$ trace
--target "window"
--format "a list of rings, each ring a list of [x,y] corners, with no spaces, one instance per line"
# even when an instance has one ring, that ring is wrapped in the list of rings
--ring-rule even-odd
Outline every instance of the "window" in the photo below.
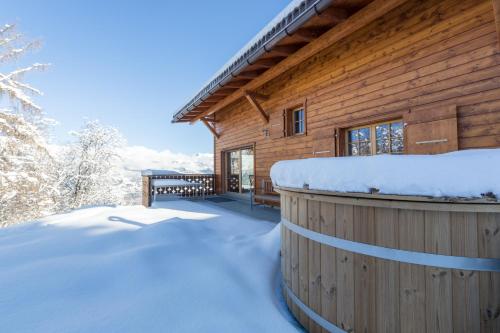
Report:
[[[286,136],[300,135],[305,133],[305,112],[303,107],[291,109],[286,110]]]
[[[381,123],[351,129],[347,131],[347,155],[354,156],[361,156],[381,154],[402,154],[404,150],[403,133],[403,124],[401,120],[391,122]]]
[[[302,108],[293,111],[293,115],[294,129],[293,133],[294,135],[299,134],[303,134],[305,129],[305,126],[304,121],[305,123],[304,115],[304,111]]]

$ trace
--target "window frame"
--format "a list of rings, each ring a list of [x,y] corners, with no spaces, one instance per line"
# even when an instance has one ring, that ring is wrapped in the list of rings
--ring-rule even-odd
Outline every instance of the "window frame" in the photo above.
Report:
[[[391,154],[400,155],[405,153],[405,143],[404,122],[402,118],[401,118],[378,122],[373,123],[369,123],[362,125],[346,128],[344,132],[344,142],[345,140],[344,149],[344,156],[371,156],[387,154]],[[403,142],[403,150],[399,153],[394,153],[391,151],[388,153],[377,154],[377,143],[376,130],[377,126],[394,124],[395,123],[401,123],[403,132],[401,138]],[[368,128],[370,131],[370,137],[369,141],[370,153],[369,155],[350,155],[349,150],[350,141],[349,139],[351,131],[359,130],[360,129]],[[390,142],[389,146],[392,151],[392,138],[393,137],[389,136]]]
[[[290,114],[291,112],[291,121],[292,135],[294,136],[301,135],[305,134],[305,111],[304,107],[296,107],[298,108],[291,109]],[[302,130],[301,132],[297,132],[297,125],[301,123],[302,125]],[[296,116],[300,111],[302,114],[302,118],[301,120],[297,120]]]
[[[307,100],[303,101],[305,102],[299,103],[295,103],[288,106],[284,108],[284,137],[287,138],[299,137],[307,135]],[[297,133],[295,130],[295,112],[301,110],[302,110],[303,114],[302,124],[303,126],[303,132]]]

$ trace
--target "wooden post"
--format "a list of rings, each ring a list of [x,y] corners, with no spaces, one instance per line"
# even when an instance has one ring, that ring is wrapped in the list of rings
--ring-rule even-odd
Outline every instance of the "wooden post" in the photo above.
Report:
[[[256,99],[257,96],[252,93],[248,92],[246,92],[245,96],[254,109],[257,111],[262,118],[265,123],[268,123],[269,121],[269,117],[265,111],[263,109]],[[263,95],[258,95],[261,96]]]
[[[151,205],[151,202],[150,177],[148,176],[142,176],[142,202],[143,206],[148,207],[152,206]]]
[[[497,40],[499,51],[500,49],[500,0],[492,0],[493,8],[493,10],[495,21],[497,33]]]
[[[220,136],[215,129],[206,119],[202,119],[202,121],[205,125],[216,138],[218,139]]]

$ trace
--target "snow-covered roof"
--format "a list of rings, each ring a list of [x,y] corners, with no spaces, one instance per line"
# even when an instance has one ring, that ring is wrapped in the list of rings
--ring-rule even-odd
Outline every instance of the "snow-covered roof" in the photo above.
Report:
[[[316,158],[297,160],[281,161],[274,164],[271,169],[271,177],[275,185],[282,187],[339,192],[378,193],[383,194],[428,196],[439,197],[480,198],[486,196],[500,198],[500,149],[479,149],[460,151],[436,155],[383,155],[363,157],[348,157]]]
[[[186,113],[190,111],[192,107],[196,105],[205,97],[210,96],[209,92],[212,93],[221,87],[220,83],[229,77],[232,77],[232,73],[236,70],[249,65],[248,60],[275,38],[276,36],[298,20],[306,13],[315,10],[315,6],[322,4],[331,4],[332,0],[292,0],[286,7],[244,46],[220,69],[214,75],[192,99],[177,111],[173,118],[173,122],[179,119]]]

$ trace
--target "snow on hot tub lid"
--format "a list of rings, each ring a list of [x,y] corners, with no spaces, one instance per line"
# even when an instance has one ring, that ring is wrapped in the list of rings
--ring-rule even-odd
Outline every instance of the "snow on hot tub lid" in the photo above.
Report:
[[[486,197],[496,199],[500,198],[500,149],[475,149],[435,155],[384,155],[357,157],[343,157],[321,158],[281,161],[274,164],[271,169],[271,176],[274,185],[281,187],[347,193],[371,193],[407,196],[423,196],[437,198],[482,198]]]

